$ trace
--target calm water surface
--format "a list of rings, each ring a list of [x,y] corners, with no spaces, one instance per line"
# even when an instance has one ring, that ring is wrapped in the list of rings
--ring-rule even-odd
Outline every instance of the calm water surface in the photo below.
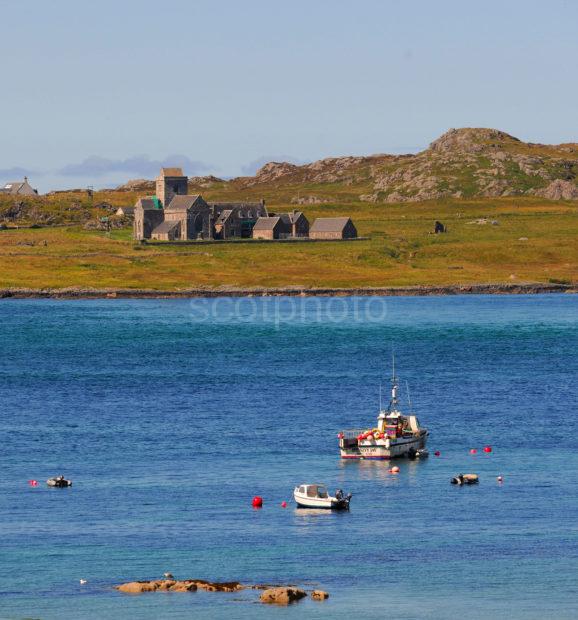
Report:
[[[0,467],[0,617],[57,619],[250,618],[328,618],[340,614],[370,618],[574,618],[578,616],[578,387],[578,296],[381,298],[370,314],[356,311],[353,300],[305,300],[295,313],[289,304],[277,319],[268,299],[211,305],[205,300],[1,301],[0,306]],[[340,428],[374,426],[380,380],[389,373],[391,344],[396,348],[399,375],[409,382],[418,416],[431,430],[430,451],[440,450],[443,456],[422,462],[400,461],[401,474],[389,475],[387,463],[339,461],[336,434]],[[121,595],[111,587],[125,580],[158,578],[167,570],[179,577],[301,584],[330,591],[327,603],[303,602],[290,608],[272,610],[256,603],[255,592]],[[309,513],[293,509],[292,486],[303,481],[322,481],[354,492],[350,514]],[[479,487],[455,488],[448,479],[459,471],[480,473]],[[47,489],[44,480],[61,472],[75,480],[72,490]],[[250,500],[255,493],[264,496],[265,508],[253,511]],[[491,443],[493,454],[468,452]],[[42,482],[37,489],[27,486],[29,478]]]

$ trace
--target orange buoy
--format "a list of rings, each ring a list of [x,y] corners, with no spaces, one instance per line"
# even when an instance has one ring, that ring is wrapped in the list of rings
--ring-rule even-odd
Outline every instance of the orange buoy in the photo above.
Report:
[[[261,508],[263,504],[263,500],[262,497],[258,496],[255,496],[252,501],[252,504],[253,508]]]
[[[392,473],[399,473],[400,469],[398,466],[394,466],[389,470],[391,474]]]
[[[287,502],[285,501],[284,501],[281,503],[281,507],[284,508],[288,507],[287,506]]]
[[[473,448],[469,450],[470,454],[475,454],[477,453],[477,449]]]
[[[491,453],[492,451],[492,447],[488,445],[484,447],[483,450],[486,453]]]

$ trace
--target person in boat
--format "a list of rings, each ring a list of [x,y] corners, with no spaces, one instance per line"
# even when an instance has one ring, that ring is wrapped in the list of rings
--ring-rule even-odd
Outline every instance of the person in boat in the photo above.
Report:
[[[341,489],[337,489],[335,493],[335,498],[340,501],[341,500],[343,499],[343,492]]]

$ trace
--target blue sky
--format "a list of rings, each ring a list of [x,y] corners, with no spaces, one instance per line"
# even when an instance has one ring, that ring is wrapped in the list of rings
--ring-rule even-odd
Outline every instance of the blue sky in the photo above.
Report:
[[[152,177],[161,164],[181,163],[190,174],[236,175],[253,171],[257,162],[276,160],[310,161],[328,156],[418,151],[450,127],[472,126],[495,127],[534,142],[578,141],[577,113],[578,3],[570,0],[487,0],[478,3],[461,0],[293,0],[289,3],[270,0],[101,0],[92,3],[67,0],[0,0],[1,17],[0,60],[4,82],[0,92],[0,181],[19,179],[26,171],[41,191],[64,187],[113,186],[130,178]]]

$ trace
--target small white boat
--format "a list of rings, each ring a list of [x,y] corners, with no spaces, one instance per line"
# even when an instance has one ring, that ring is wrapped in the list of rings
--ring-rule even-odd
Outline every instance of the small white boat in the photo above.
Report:
[[[349,509],[350,500],[352,496],[350,492],[345,496],[341,490],[336,491],[335,496],[330,496],[325,485],[321,484],[304,484],[294,489],[294,498],[298,506],[303,508],[332,509]]]

